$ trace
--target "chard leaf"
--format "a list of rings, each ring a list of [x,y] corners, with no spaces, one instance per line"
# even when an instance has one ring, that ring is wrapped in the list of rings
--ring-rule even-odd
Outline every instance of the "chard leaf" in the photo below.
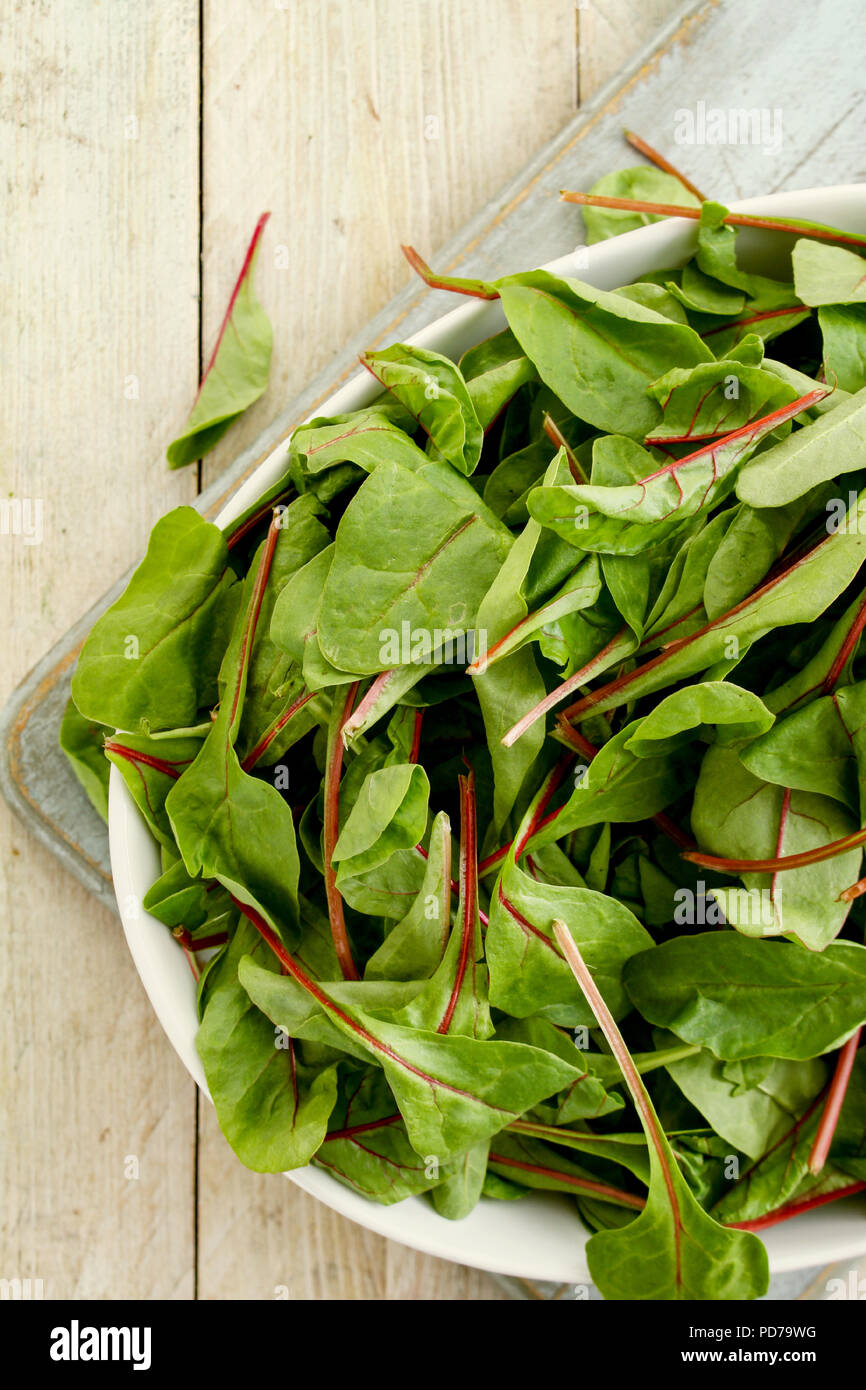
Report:
[[[480,459],[483,431],[470,394],[459,368],[447,358],[438,353],[420,348],[398,344],[390,348],[363,354],[362,363],[407,411],[428,436],[434,449],[458,471],[467,475],[473,473]]]
[[[375,1019],[357,1006],[337,1005],[332,1001],[333,988],[324,984],[316,989],[320,1006],[335,1029],[382,1067],[405,1122],[415,1152],[447,1161],[494,1134],[539,1101],[571,1082],[576,1070],[548,1053],[518,1044],[425,1032]],[[240,979],[253,1000],[277,1024],[291,1010],[290,997],[299,989],[295,979],[275,975],[248,960],[241,964]],[[365,983],[355,989],[370,989]]]
[[[761,1297],[770,1282],[767,1255],[759,1240],[748,1233],[726,1230],[703,1211],[685,1182],[646,1089],[615,1022],[564,923],[554,927],[559,942],[609,1044],[618,1061],[638,1113],[647,1140],[650,1162],[649,1189],[642,1214],[623,1228],[597,1231],[585,1247],[590,1275],[606,1299],[675,1300],[711,1300]]]
[[[743,339],[730,358],[699,365],[690,369],[674,368],[650,386],[649,390],[662,409],[662,419],[652,432],[652,443],[692,441],[737,430],[797,399],[799,393],[777,376],[760,367],[764,346],[759,338],[750,336]]]
[[[312,1069],[301,1063],[292,1040],[281,1034],[252,1002],[238,980],[239,961],[260,958],[259,969],[268,974],[276,965],[267,959],[267,949],[250,925],[241,921],[227,952],[219,960],[209,983],[206,1006],[195,1042],[222,1130],[243,1164],[257,1172],[278,1172],[306,1165],[322,1144],[337,1096],[337,1066]]]
[[[639,822],[653,816],[682,793],[694,774],[684,753],[668,754],[662,756],[638,755],[627,746],[632,736],[638,732],[640,721],[634,721],[609,739],[586,767],[578,763],[574,789],[553,822],[533,836],[533,847],[550,843],[572,830],[609,821]]]
[[[358,465],[369,473],[383,461],[392,461],[413,469],[425,464],[425,455],[405,431],[404,425],[412,423],[411,416],[402,408],[380,402],[366,409],[332,417],[318,417],[295,431],[291,439],[290,456],[299,462],[305,472],[314,475],[347,461]]]
[[[647,395],[647,387],[667,370],[712,360],[712,353],[693,330],[612,291],[603,291],[579,281],[540,270],[507,277],[496,284],[509,325],[528,357],[535,362],[540,377],[578,418],[600,429],[618,432],[640,440],[650,433],[660,417],[660,408]]]
[[[772,725],[774,717],[756,694],[728,682],[708,681],[684,688],[666,697],[640,723],[623,747],[642,757],[659,757],[683,745],[684,737],[709,726],[716,726],[718,742],[725,743],[740,741],[765,732]]]
[[[419,992],[401,1009],[378,1016],[425,1031],[479,1038],[489,1037],[494,1032],[488,1005],[488,970],[485,962],[478,907],[477,836],[474,778],[471,774],[460,778],[461,821],[460,840],[460,892],[456,919],[441,958],[432,975]]]
[[[819,954],[795,944],[753,939],[731,932],[714,932],[675,938],[631,958],[624,967],[623,979],[631,1001],[647,1020],[709,1050],[723,1061],[762,1056],[803,1060],[816,1057],[841,1045],[866,1019],[866,948],[851,942],[834,942]],[[744,997],[749,999],[748,1011],[742,1007]]]
[[[441,811],[433,822],[423,879],[405,916],[390,929],[383,942],[371,956],[365,968],[365,979],[419,980],[429,978],[441,961],[448,935],[451,909],[451,832],[447,815]]]
[[[660,655],[588,697],[572,711],[573,717],[585,717],[589,709],[599,713],[674,683],[730,657],[731,641],[736,638],[737,655],[742,656],[751,644],[776,627],[812,622],[841,594],[860,569],[866,554],[866,491],[848,509],[838,530],[768,581],[734,609],[712,621],[696,633],[670,645]]]
[[[762,1074],[753,1086],[739,1086],[728,1078],[727,1071],[732,1064],[721,1062],[708,1051],[703,1050],[696,1055],[668,1063],[667,1070],[688,1100],[699,1110],[715,1132],[737,1151],[744,1153],[753,1160],[758,1159],[782,1137],[822,1090],[827,1077],[827,1068],[819,1058],[804,1063],[781,1059],[753,1059],[762,1063]],[[672,1034],[658,1033],[655,1041],[662,1047],[676,1042]]]
[[[778,507],[800,497],[818,484],[863,467],[866,444],[866,388],[804,429],[800,429],[755,458],[741,471],[737,483],[737,496],[754,507]]]
[[[679,179],[652,166],[642,165],[606,174],[595,182],[588,191],[593,194],[675,204],[696,207],[700,206],[699,200],[683,186]],[[581,210],[587,233],[587,243],[591,244],[664,219],[649,213],[612,210],[601,207],[584,206]]]
[[[445,1173],[416,1154],[410,1143],[392,1094],[380,1069],[370,1068],[350,1074],[344,1085],[345,1099],[341,1098],[332,1116],[329,1133],[314,1162],[351,1189],[384,1205],[389,1205],[434,1188],[447,1179]]]
[[[824,393],[818,389],[810,395],[789,403],[682,458],[671,461],[646,473],[640,480],[625,486],[606,487],[571,485],[537,488],[529,498],[530,515],[579,547],[633,556],[664,539],[677,527],[730,492],[738,472],[763,439]],[[837,420],[839,411],[824,419]]]
[[[583,1000],[576,996],[570,970],[552,935],[553,921],[565,917],[573,935],[591,965],[613,1015],[620,1018],[630,1007],[622,983],[622,970],[627,959],[649,946],[651,938],[630,911],[611,897],[588,889],[539,883],[517,867],[509,855],[494,891],[486,940],[487,960],[490,972],[490,999],[493,1006],[519,1019],[535,1014],[568,1027],[593,1024],[593,1015]]]
[[[192,765],[202,748],[202,738],[195,735],[180,734],[158,739],[151,736],[126,734],[113,737],[105,742],[105,756],[120,772],[133,798],[157,841],[168,850],[175,850],[174,834],[165,807],[166,798],[184,771]]]
[[[797,241],[792,252],[792,262],[796,293],[803,303],[812,306],[862,303],[866,300],[866,261],[850,250],[806,238]]]
[[[120,598],[99,618],[84,643],[72,681],[72,698],[83,717],[115,728],[141,732],[181,728],[193,724],[200,708],[216,699],[219,666],[235,614],[238,594],[223,534],[190,507],[178,507],[159,520],[152,531],[145,556]]]
[[[339,524],[331,567],[325,580],[318,620],[318,640],[325,658],[340,670],[371,675],[396,664],[386,643],[401,640],[404,624],[412,642],[423,638],[422,664],[439,651],[445,635],[472,630],[480,603],[503,560],[509,544],[507,532],[493,532],[477,511],[467,509],[418,476],[393,463],[383,463],[360,486]]]
[[[458,364],[481,427],[486,431],[523,384],[537,379],[534,365],[522,351],[511,330],[505,330],[464,353]]]
[[[395,850],[411,848],[422,839],[426,827],[429,784],[425,770],[417,764],[392,764],[369,773],[339,835],[333,854],[333,861],[338,867],[338,885],[341,876],[354,877],[376,868],[385,862]]]
[[[200,458],[217,444],[233,422],[265,392],[268,380],[273,336],[269,319],[256,298],[253,286],[253,272],[258,245],[270,213],[259,219],[228,306],[193,408],[182,432],[168,447],[167,458],[171,468],[179,468]]]
[[[59,733],[59,744],[66,756],[74,773],[100,817],[106,822],[108,818],[108,786],[110,769],[103,748],[104,740],[112,731],[109,727],[82,717],[71,698],[67,702]]]
[[[818,319],[822,337],[824,367],[828,380],[835,382],[837,391],[840,395],[846,392],[859,392],[866,384],[866,306],[858,304],[847,306],[824,306],[818,310]]]
[[[791,854],[826,844],[856,829],[857,824],[844,808],[826,796],[761,781],[744,767],[735,748],[716,747],[706,753],[695,791],[691,824],[700,844],[731,860]],[[859,847],[817,864],[770,875],[746,872],[742,876],[746,891],[726,888],[712,889],[729,923],[742,933],[765,935],[784,934],[818,952],[837,936],[846,921],[849,906],[839,899],[840,892],[857,878],[862,852]]]
[[[275,522],[259,550],[245,582],[243,600],[220,671],[223,695],[216,719],[193,763],[166,796],[165,810],[188,873],[217,879],[232,892],[243,883],[254,883],[260,900],[285,930],[291,932],[297,924],[299,863],[291,809],[275,786],[248,775],[242,768],[234,744],[239,732],[258,615],[263,604],[273,555],[279,533]]]

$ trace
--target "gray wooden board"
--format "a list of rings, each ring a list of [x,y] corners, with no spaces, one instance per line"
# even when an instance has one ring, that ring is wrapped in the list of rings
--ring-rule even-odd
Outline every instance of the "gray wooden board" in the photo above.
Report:
[[[641,162],[622,139],[623,126],[635,130],[664,152],[709,195],[724,201],[784,189],[860,181],[864,177],[866,121],[861,94],[866,32],[857,0],[713,0],[686,7],[658,40],[578,115],[513,181],[443,248],[418,248],[437,266],[490,277],[538,265],[565,253],[584,240],[580,212],[558,200],[561,187],[586,188],[608,170]],[[58,750],[57,735],[77,649],[96,617],[124,587],[125,575],[38,664],[8,701],[0,723],[4,752],[0,765],[0,788],[34,833],[106,904],[113,907],[106,832]],[[451,305],[447,295],[423,291],[415,280],[407,285],[297,398],[291,401],[256,442],[196,502],[201,510],[211,515],[263,456],[356,368],[358,352],[378,342],[400,340],[419,330]],[[765,112],[766,133],[772,137],[779,112],[782,136],[775,149],[759,142],[727,144],[677,143],[688,110],[698,122],[701,102],[704,110]]]

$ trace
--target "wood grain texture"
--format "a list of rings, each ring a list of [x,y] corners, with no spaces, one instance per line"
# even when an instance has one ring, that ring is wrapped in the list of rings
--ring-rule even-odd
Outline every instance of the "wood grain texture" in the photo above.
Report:
[[[432,254],[574,113],[576,60],[573,0],[395,0],[334,0],[313,4],[284,0],[255,7],[223,1],[205,4],[203,143],[203,339],[207,351],[214,340],[246,242],[261,211],[272,210],[257,270],[257,287],[275,325],[270,389],[208,459],[205,476],[208,480],[255,438],[280,407],[410,278],[399,243],[409,241]]]
[[[681,8],[680,0],[594,0],[577,0],[578,42],[578,95],[581,103],[587,102],[638,52],[643,49]]]
[[[19,4],[5,19],[1,39],[0,139],[5,188],[3,250],[3,390],[0,394],[1,496],[43,501],[43,543],[28,545],[22,535],[0,535],[0,590],[4,594],[3,697],[34,661],[138,554],[157,515],[191,494],[192,480],[168,476],[155,449],[180,383],[194,389],[197,334],[197,20],[194,0],[170,0],[156,13],[132,0],[80,0],[73,6]],[[0,810],[0,998],[0,1193],[0,1278],[42,1278],[46,1297],[190,1297],[193,1288],[194,1089],[162,1035],[129,957],[118,923],[60,870],[3,806]],[[138,1178],[125,1178],[127,1155],[138,1158]]]

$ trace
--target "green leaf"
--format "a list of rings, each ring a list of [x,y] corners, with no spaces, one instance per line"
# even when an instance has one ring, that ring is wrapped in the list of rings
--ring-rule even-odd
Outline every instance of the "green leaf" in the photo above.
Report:
[[[336,1006],[331,1002],[332,986],[321,986],[322,1007],[335,1027],[382,1066],[404,1120],[415,1152],[447,1161],[490,1136],[574,1078],[575,1069],[542,1050],[517,1044],[424,1032],[375,1019],[357,1007]],[[253,1000],[276,1024],[286,1017],[287,999],[299,988],[291,978],[277,976],[247,960],[240,967],[240,979]]]
[[[296,1056],[295,1046],[257,1009],[238,981],[238,961],[257,955],[265,959],[267,949],[250,926],[241,922],[227,952],[220,959],[208,988],[207,1001],[196,1042],[222,1131],[243,1163],[257,1172],[278,1172],[304,1166],[321,1146],[337,1096],[337,1068],[309,1069]],[[268,974],[273,967],[267,961],[257,968]]]
[[[215,700],[219,666],[237,606],[238,593],[223,534],[190,507],[178,507],[159,520],[152,531],[145,556],[120,598],[99,618],[85,642],[72,681],[72,698],[83,717],[115,728],[141,732],[180,728],[193,724],[200,708]]]
[[[801,496],[818,484],[862,468],[866,441],[866,388],[807,427],[799,430],[756,457],[740,473],[737,484],[737,496],[754,507],[778,507]]]
[[[866,491],[850,506],[838,529],[734,609],[716,619],[693,636],[667,648],[660,655],[617,682],[615,686],[592,695],[592,708],[597,714],[673,684],[730,657],[733,638],[739,657],[757,640],[775,628],[798,623],[812,623],[849,584],[866,558]]]
[[[639,724],[624,746],[640,757],[658,757],[681,747],[686,740],[682,735],[690,735],[716,725],[718,742],[728,744],[764,733],[773,723],[774,717],[757,695],[730,682],[708,681],[684,688],[663,699]]]
[[[373,406],[365,409],[331,417],[318,417],[294,431],[290,445],[290,457],[299,463],[306,473],[315,475],[346,461],[356,464],[369,473],[383,461],[393,461],[409,468],[417,468],[424,464],[426,457],[405,431],[404,426],[412,424],[411,417],[403,407],[379,401]]]
[[[792,252],[792,262],[796,293],[803,303],[813,306],[857,303],[866,301],[866,260],[851,251],[816,240],[804,238],[797,241]]]
[[[646,1204],[637,1219],[618,1229],[599,1230],[587,1243],[586,1255],[591,1277],[606,1299],[671,1300],[700,1300],[754,1298],[765,1294],[769,1280],[767,1253],[758,1239],[749,1233],[726,1230],[703,1211],[685,1182],[646,1089],[618,1029],[576,945],[569,938],[564,922],[556,925],[555,934],[616,1058],[635,1104],[648,1144],[650,1175]]]
[[[826,844],[854,831],[858,826],[844,808],[825,796],[763,782],[743,766],[736,749],[716,747],[706,753],[696,787],[691,823],[700,845],[711,853],[735,860],[794,854]],[[730,924],[742,932],[766,936],[783,933],[818,952],[837,936],[847,919],[848,905],[838,895],[858,877],[862,851],[858,848],[809,866],[791,869],[777,874],[743,873],[745,889],[713,888],[713,894]]]
[[[571,972],[552,936],[553,921],[563,918],[587,959],[614,1016],[621,1017],[630,1007],[622,982],[623,964],[635,953],[646,950],[652,939],[628,909],[603,893],[577,887],[562,887],[538,882],[517,867],[509,855],[493,893],[485,947],[490,974],[490,999],[493,1006],[519,1019],[536,1014],[568,1027],[593,1024],[593,1014],[575,991]]]
[[[103,750],[103,740],[113,731],[106,726],[84,718],[77,709],[71,697],[67,702],[59,733],[59,744],[66,756],[74,773],[95,809],[105,822],[108,818],[108,786],[110,769]]]
[[[540,270],[507,277],[496,284],[509,325],[528,357],[535,363],[540,377],[576,416],[599,429],[622,433],[636,439],[646,437],[660,418],[660,408],[647,396],[647,387],[672,367],[685,367],[712,360],[712,354],[695,331],[612,291],[603,291],[579,281]]]
[[[728,1069],[732,1064],[722,1062],[704,1050],[696,1055],[666,1064],[667,1069],[679,1088],[719,1135],[735,1149],[757,1160],[783,1136],[823,1088],[827,1075],[826,1066],[817,1058],[805,1063],[773,1058],[757,1059],[762,1065],[762,1075],[754,1085],[743,1087],[729,1079]],[[656,1040],[662,1047],[676,1042],[672,1034],[658,1033]]]
[[[461,473],[471,474],[478,464],[483,440],[483,429],[461,371],[452,361],[438,353],[417,347],[399,344],[383,350],[363,354],[361,360],[381,384],[403,405],[426,434],[439,454]]]
[[[333,861],[338,867],[338,885],[341,876],[352,877],[376,868],[385,862],[395,850],[411,848],[422,839],[426,827],[429,784],[424,768],[416,764],[392,764],[369,773],[340,833],[333,854]]]
[[[477,511],[462,506],[417,475],[391,463],[383,463],[365,480],[346,510],[338,528],[333,561],[325,581],[318,621],[318,639],[325,658],[340,670],[369,675],[399,664],[392,659],[391,643],[401,644],[406,623],[411,656],[427,664],[441,650],[447,634],[472,630],[480,603],[502,562],[509,544],[507,533],[492,532]]]
[[[167,458],[171,468],[178,468],[197,460],[214,447],[230,426],[267,389],[273,336],[270,321],[255,296],[253,285],[254,264],[260,238],[269,215],[265,213],[259,220],[234,289],[194,405],[183,431],[168,447]]]
[[[391,928],[384,940],[368,961],[365,970],[365,980],[418,980],[430,978],[441,961],[447,940],[451,911],[451,836],[449,819],[444,812],[440,812],[433,823],[423,879],[405,916]]]
[[[105,745],[105,757],[118,768],[138,808],[156,839],[168,850],[175,850],[174,834],[165,807],[166,798],[184,771],[192,765],[202,748],[201,736],[183,734],[157,738],[152,736],[127,734],[110,738]]]
[[[257,619],[268,578],[267,559],[273,530],[262,544],[245,582],[243,600],[220,673],[223,692],[217,717],[194,762],[168,794],[164,806],[188,873],[217,879],[234,894],[240,885],[252,884],[257,897],[284,930],[293,930],[297,920],[297,892],[299,864],[291,809],[275,787],[248,774],[242,770],[234,745],[240,726]]]
[[[709,1049],[718,1059],[736,1059],[764,1056],[802,1060],[819,1056],[841,1045],[866,1019],[866,948],[851,942],[834,942],[819,954],[795,944],[756,940],[725,931],[673,939],[629,959],[622,974],[631,1002],[650,1023],[669,1029],[685,1040]]]
[[[588,191],[593,194],[646,201],[672,203],[679,206],[698,207],[700,201],[674,176],[648,165],[642,165],[607,174],[595,182]],[[664,219],[648,213],[612,210],[600,207],[585,206],[580,209],[586,226],[588,245]]]
[[[858,304],[847,306],[824,306],[818,310],[818,321],[822,336],[824,368],[829,381],[836,383],[836,388],[840,395],[846,392],[859,392],[866,384],[866,306]]]
[[[576,768],[574,789],[553,823],[541,830],[532,840],[533,847],[549,843],[578,828],[608,821],[632,822],[647,819],[661,810],[683,792],[694,774],[684,751],[660,756],[638,755],[627,746],[640,727],[641,721],[632,721],[606,742],[587,767],[579,763]]]
[[[376,1127],[378,1121],[392,1117],[396,1111],[396,1103],[380,1069],[370,1068],[361,1073],[351,1072],[344,1083],[345,1100],[339,1101],[331,1120],[330,1131],[314,1162],[339,1181],[361,1195],[386,1206],[432,1189],[446,1181],[445,1170],[420,1158],[410,1144],[404,1125],[401,1120]]]
[[[685,457],[656,467],[648,457],[641,479],[623,486],[565,485],[535,489],[529,500],[530,514],[547,527],[585,549],[633,555],[669,537],[671,531],[729,493],[744,462],[751,457],[761,440],[802,410],[807,397],[779,407],[770,414],[705,445]],[[838,419],[836,411],[826,421]]]
[[[663,412],[662,419],[652,432],[653,441],[689,441],[737,430],[795,400],[799,394],[784,381],[759,365],[764,353],[760,338],[749,336],[742,340],[732,357],[688,369],[674,368],[649,387],[650,393],[658,402]]]
[[[459,367],[479,422],[485,431],[489,428],[521,386],[537,379],[534,365],[522,351],[511,330],[505,330],[467,351],[460,360]]]

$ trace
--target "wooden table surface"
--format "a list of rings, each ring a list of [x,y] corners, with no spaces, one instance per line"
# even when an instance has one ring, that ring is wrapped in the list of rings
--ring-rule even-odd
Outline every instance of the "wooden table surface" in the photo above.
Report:
[[[221,0],[137,0],[81,0],[59,5],[9,0],[0,27],[0,160],[3,170],[1,495],[43,500],[42,544],[0,535],[4,635],[0,701],[45,651],[141,552],[156,517],[197,492],[196,469],[169,473],[163,451],[184,420],[257,214],[272,212],[257,272],[257,288],[275,326],[269,392],[211,455],[203,471],[207,482],[407,279],[400,241],[435,252],[679,7],[679,0]],[[45,1298],[205,1298],[493,1299],[505,1296],[490,1276],[408,1251],[337,1216],[279,1176],[255,1176],[238,1164],[152,1014],[115,918],[97,905],[0,803],[0,1278],[42,1279]]]

